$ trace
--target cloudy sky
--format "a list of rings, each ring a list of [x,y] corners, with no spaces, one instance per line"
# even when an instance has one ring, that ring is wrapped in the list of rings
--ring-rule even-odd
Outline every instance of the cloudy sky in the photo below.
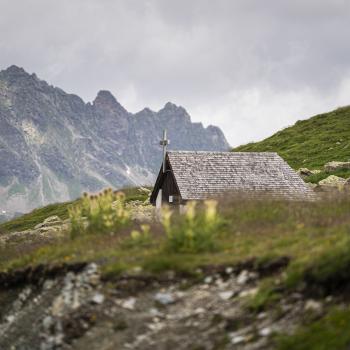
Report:
[[[147,106],[157,111],[168,101],[184,106],[195,121],[202,121],[204,125],[213,124],[221,127],[232,146],[264,138],[283,127],[293,124],[297,120],[350,103],[350,1],[342,0],[130,0],[0,0],[0,69],[16,64],[66,91],[80,95],[86,101],[92,101],[99,89],[109,89],[129,111],[135,112]]]

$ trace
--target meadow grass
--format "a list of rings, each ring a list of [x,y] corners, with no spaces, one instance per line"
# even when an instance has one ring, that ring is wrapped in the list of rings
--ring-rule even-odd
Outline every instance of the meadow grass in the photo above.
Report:
[[[329,349],[344,350],[349,349],[350,339],[350,308],[341,309],[339,308],[334,308],[324,317],[310,324],[299,327],[295,334],[291,335],[277,335],[275,338],[275,348],[279,350],[331,350]]]
[[[346,196],[314,202],[290,202],[235,200],[219,203],[218,214],[223,223],[217,231],[213,230],[216,249],[211,249],[212,242],[204,249],[188,249],[188,242],[174,243],[164,223],[150,223],[146,230],[135,223],[130,223],[130,227],[121,227],[101,236],[98,232],[82,235],[71,241],[69,233],[56,244],[48,243],[33,247],[29,244],[23,256],[18,257],[19,247],[8,249],[5,260],[0,257],[0,269],[4,270],[42,263],[53,263],[87,261],[98,261],[110,275],[116,265],[119,274],[121,268],[128,270],[138,266],[146,270],[159,272],[169,269],[192,272],[199,267],[206,265],[233,265],[241,261],[255,258],[262,261],[288,255],[292,260],[286,271],[284,283],[287,288],[294,288],[304,280],[314,283],[326,283],[332,275],[338,274],[340,269],[344,271],[344,280],[349,276],[345,272],[348,267],[347,253],[349,248],[350,206],[350,199]],[[174,223],[173,231],[185,229],[186,216],[183,223]],[[206,214],[198,209],[198,215],[202,218]],[[269,291],[267,295],[274,295]],[[192,224],[188,227],[193,228]]]
[[[103,279],[112,279],[122,273],[148,273],[157,274],[170,270],[186,276],[201,277],[201,268],[211,266],[233,266],[244,261],[255,259],[257,265],[265,263],[280,257],[290,257],[290,264],[280,273],[260,279],[258,294],[246,300],[246,305],[250,312],[273,309],[279,299],[294,291],[306,290],[313,297],[322,297],[343,293],[350,284],[350,196],[345,193],[335,196],[325,196],[321,200],[312,202],[294,202],[266,200],[249,200],[242,198],[220,201],[215,209],[205,206],[192,207],[184,216],[178,216],[167,211],[160,222],[140,223],[130,221],[129,225],[110,226],[102,235],[99,231],[99,225],[90,228],[89,234],[80,231],[72,241],[69,231],[64,237],[52,242],[44,242],[38,245],[12,246],[0,249],[0,272],[42,264],[57,264],[95,261],[101,266]],[[276,349],[293,349],[297,350],[310,349],[346,349],[350,341],[350,310],[346,308],[333,308],[320,319],[302,324],[294,334],[290,335],[283,334],[275,335],[273,339]],[[99,215],[105,220],[103,210]],[[202,240],[208,240],[203,246]]]

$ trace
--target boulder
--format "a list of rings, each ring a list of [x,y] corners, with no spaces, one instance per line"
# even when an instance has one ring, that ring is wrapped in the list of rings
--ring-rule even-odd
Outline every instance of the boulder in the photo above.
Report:
[[[313,183],[307,183],[307,185],[310,189],[314,190],[317,186],[317,184]]]
[[[330,162],[329,162],[324,165],[324,169],[326,172],[330,172],[338,170],[341,170],[350,169],[350,162],[344,162],[332,161]]]
[[[45,224],[50,224],[54,222],[54,223],[58,222],[62,222],[62,220],[56,215],[52,216],[51,216],[47,218],[42,222]]]
[[[307,168],[299,168],[297,171],[298,174],[303,177],[307,177],[312,175],[317,174],[321,172],[321,170],[311,170]]]
[[[34,228],[35,229],[40,229],[55,226],[59,226],[63,224],[63,221],[56,215],[46,218],[42,223],[37,224]]]
[[[320,181],[319,181],[318,185],[322,187],[325,186],[325,187],[329,187],[342,188],[346,182],[346,180],[345,179],[334,175],[331,175],[326,178]]]

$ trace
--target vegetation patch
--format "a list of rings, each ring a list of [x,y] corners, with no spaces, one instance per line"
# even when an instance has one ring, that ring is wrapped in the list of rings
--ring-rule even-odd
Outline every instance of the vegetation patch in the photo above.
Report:
[[[327,350],[334,349],[341,350],[349,349],[350,339],[350,311],[347,307],[346,309],[334,309],[321,319],[308,325],[302,326],[294,335],[279,335],[275,337],[276,349],[283,350]]]
[[[213,200],[204,201],[204,210],[196,211],[196,202],[189,202],[186,206],[186,211],[184,214],[175,216],[172,221],[173,212],[165,208],[162,213],[162,223],[166,236],[166,249],[171,252],[180,253],[197,253],[209,251],[214,251],[218,247],[217,242],[220,231],[220,227],[222,220],[217,213],[217,201]]]
[[[265,140],[258,142],[240,146],[232,150],[235,151],[262,152],[266,151],[276,152],[289,163],[289,165],[296,169],[303,167],[307,167],[311,169],[319,169],[326,163],[332,161],[349,161],[350,137],[350,107],[343,107],[331,112],[315,116],[306,120],[299,121],[294,125],[278,132]]]
[[[82,199],[77,203],[68,208],[70,221],[71,221],[71,238],[73,239],[87,233],[100,234],[114,232],[130,223],[130,214],[125,208],[125,195],[123,192],[113,191],[109,188],[96,195],[89,195],[85,192]]]

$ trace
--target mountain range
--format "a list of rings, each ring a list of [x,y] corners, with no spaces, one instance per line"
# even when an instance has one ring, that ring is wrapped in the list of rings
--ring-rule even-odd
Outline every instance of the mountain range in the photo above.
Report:
[[[99,91],[93,103],[86,103],[78,96],[66,93],[61,89],[50,85],[33,74],[27,73],[23,68],[12,66],[0,72],[0,211],[13,212],[24,212],[49,203],[76,198],[84,191],[93,192],[108,186],[116,188],[132,185],[151,185],[160,166],[162,154],[159,144],[163,129],[167,129],[171,142],[170,149],[222,151],[228,150],[229,146],[222,131],[217,127],[211,125],[205,128],[201,123],[194,123],[185,109],[169,102],[161,109],[156,112],[146,108],[135,114],[128,112],[109,91]]]

